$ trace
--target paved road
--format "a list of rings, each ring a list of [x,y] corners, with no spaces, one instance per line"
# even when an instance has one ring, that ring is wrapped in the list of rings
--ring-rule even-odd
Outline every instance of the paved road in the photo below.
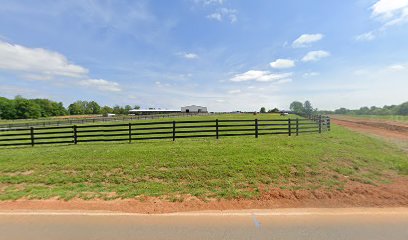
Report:
[[[36,240],[57,239],[61,240],[70,239],[168,239],[317,239],[368,239],[372,240],[379,239],[389,240],[408,239],[408,209],[344,210],[290,210],[247,212],[237,212],[221,213],[217,212],[158,215],[147,215],[65,212],[52,213],[12,212],[0,212],[0,240],[6,240],[31,239]]]

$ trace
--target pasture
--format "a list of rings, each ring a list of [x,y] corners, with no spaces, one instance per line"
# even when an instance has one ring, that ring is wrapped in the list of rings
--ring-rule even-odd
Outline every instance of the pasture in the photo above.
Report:
[[[195,196],[201,199],[255,198],[263,187],[277,187],[285,189],[343,189],[348,181],[375,185],[389,182],[394,177],[408,175],[408,161],[406,153],[383,141],[358,134],[334,125],[332,131],[319,134],[305,134],[297,136],[279,135],[265,135],[258,138],[245,136],[219,138],[202,138],[169,140],[139,141],[130,144],[122,142],[80,144],[26,147],[12,147],[0,148],[0,200],[7,200],[23,198],[36,199],[60,198],[68,200],[73,198],[92,199],[141,198],[145,196],[155,196],[174,201],[182,200],[184,196]],[[192,117],[200,120],[227,119],[285,119],[289,117],[269,114],[253,115],[247,114],[207,116]]]

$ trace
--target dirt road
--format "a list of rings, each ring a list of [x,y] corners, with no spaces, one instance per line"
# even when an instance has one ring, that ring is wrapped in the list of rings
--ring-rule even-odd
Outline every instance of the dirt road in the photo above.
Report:
[[[11,239],[15,240],[24,239],[42,240],[53,239],[124,239],[261,239],[357,239],[362,240],[366,239],[375,240],[380,239],[389,240],[408,239],[408,209],[403,208],[395,209],[286,209],[265,211],[211,212],[182,213],[157,215],[122,214],[99,212],[0,212],[0,240]]]
[[[363,119],[341,116],[331,116],[331,120],[334,124],[345,127],[354,131],[385,139],[397,144],[399,146],[404,150],[408,152],[408,123],[385,120]]]

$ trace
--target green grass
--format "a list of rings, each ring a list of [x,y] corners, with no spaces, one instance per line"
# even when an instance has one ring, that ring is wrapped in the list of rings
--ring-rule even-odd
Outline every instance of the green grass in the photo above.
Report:
[[[132,125],[132,132],[135,138],[160,137],[165,137],[172,138],[172,120],[176,121],[177,130],[177,137],[189,136],[198,134],[215,135],[215,119],[223,120],[227,119],[242,120],[253,120],[256,118],[260,120],[274,120],[279,119],[283,122],[273,122],[276,124],[287,124],[288,117],[293,119],[298,117],[294,115],[286,116],[281,116],[278,114],[263,114],[259,115],[247,114],[221,114],[219,115],[200,116],[188,117],[179,117],[130,121],[135,124],[161,122],[167,122],[166,124],[144,125]],[[105,122],[107,123],[78,124],[78,141],[82,141],[100,139],[121,139],[128,141],[129,128],[126,122]],[[73,142],[73,130],[71,126],[61,126],[53,129],[48,129],[41,127],[35,127],[34,136],[35,134],[35,143],[39,144],[42,142],[69,141]],[[24,143],[31,146],[31,137],[29,128],[25,128],[18,131],[0,131],[0,144],[15,144]],[[227,134],[254,134],[254,122],[219,122],[220,135]],[[285,132],[287,127],[283,126],[262,126],[262,124],[271,124],[272,122],[259,122],[259,134],[270,133],[274,128],[275,131]],[[317,124],[311,125],[303,125],[299,123],[300,128],[311,127],[303,130],[318,130]],[[180,121],[190,121],[193,120],[209,120],[214,122],[186,123],[180,123]],[[294,133],[296,127],[294,122],[292,122],[292,128]],[[110,134],[121,134],[121,136],[107,136]],[[190,128],[197,125],[207,127],[194,128]],[[238,126],[238,125],[250,124],[253,126]],[[241,131],[227,132],[225,130],[235,130]],[[18,135],[10,136],[10,134],[20,134]],[[124,126],[112,126],[121,124]],[[107,129],[110,132],[102,132]],[[48,137],[59,137],[51,139]],[[107,127],[100,127],[101,124]],[[86,128],[81,128],[81,126],[86,126]],[[159,127],[163,129],[153,129]],[[197,131],[207,131],[199,133]],[[156,134],[147,134],[152,132]],[[41,138],[47,138],[49,139],[39,139]]]
[[[32,147],[0,148],[0,200],[6,200],[23,198],[44,199],[56,197],[66,199],[77,197],[85,199],[101,198],[106,199],[157,196],[171,200],[183,195],[192,195],[203,199],[214,198],[235,198],[242,197],[249,198],[258,196],[261,187],[269,186],[293,189],[315,189],[319,188],[342,189],[347,179],[364,183],[375,184],[389,181],[389,176],[408,175],[408,156],[397,148],[382,141],[355,133],[340,127],[333,126],[332,131],[321,134],[307,134],[291,137],[280,135],[253,137],[225,137],[218,140],[211,138],[189,139],[178,139],[174,142],[168,140],[142,141],[130,144],[124,143],[95,143],[72,145],[38,146]],[[233,118],[268,118],[272,115],[237,115]],[[217,118],[232,118],[224,115]]]
[[[388,120],[392,121],[403,122],[407,123],[408,121],[408,116],[396,115],[333,115],[333,117],[351,117],[360,119],[364,119],[381,120]]]

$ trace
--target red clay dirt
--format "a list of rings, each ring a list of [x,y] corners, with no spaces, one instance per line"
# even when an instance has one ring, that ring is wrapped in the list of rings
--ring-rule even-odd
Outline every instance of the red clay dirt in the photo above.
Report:
[[[377,186],[353,182],[349,182],[344,190],[340,191],[336,190],[285,190],[274,188],[263,190],[259,198],[253,199],[213,200],[205,201],[186,195],[183,201],[173,202],[157,198],[149,197],[134,199],[118,199],[109,201],[99,200],[87,200],[75,199],[68,201],[55,199],[45,200],[28,200],[24,199],[13,201],[0,201],[0,211],[11,210],[91,210],[121,212],[138,213],[161,213],[214,210],[268,209],[277,208],[301,208],[360,207],[408,207],[408,178],[400,178],[394,180],[392,184]]]
[[[345,127],[358,132],[366,133],[376,135],[380,137],[391,138],[408,141],[408,123],[397,122],[393,121],[382,120],[364,119],[358,119],[350,117],[331,117],[331,120],[334,124]]]

